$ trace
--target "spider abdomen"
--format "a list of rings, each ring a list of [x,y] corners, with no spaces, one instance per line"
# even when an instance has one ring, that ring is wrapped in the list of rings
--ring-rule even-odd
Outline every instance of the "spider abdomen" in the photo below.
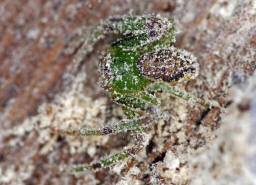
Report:
[[[183,50],[178,49],[173,47],[165,49],[162,49],[146,54],[141,57],[137,62],[137,68],[141,75],[149,79],[154,80],[161,80],[167,82],[171,82],[173,83],[181,81],[190,79],[193,77],[197,76],[198,69],[198,65],[196,61],[194,56]]]

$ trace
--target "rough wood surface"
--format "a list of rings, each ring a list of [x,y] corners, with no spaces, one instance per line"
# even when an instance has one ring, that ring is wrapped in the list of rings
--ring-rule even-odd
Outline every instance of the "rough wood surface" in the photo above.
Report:
[[[243,78],[252,75],[256,67],[256,6],[253,0],[228,1],[218,0],[196,0],[187,2],[172,0],[150,0],[146,2],[138,0],[88,0],[84,1],[74,0],[1,0],[0,5],[0,128],[1,132],[0,149],[0,167],[2,176],[7,176],[9,168],[20,173],[27,159],[33,160],[33,170],[28,177],[20,178],[20,183],[27,184],[94,184],[87,179],[94,178],[98,180],[98,184],[114,184],[121,180],[119,175],[103,170],[87,178],[79,177],[68,174],[61,174],[47,165],[50,159],[56,164],[62,164],[67,162],[84,163],[93,160],[86,153],[74,155],[66,154],[70,149],[61,136],[56,139],[57,147],[54,153],[40,154],[42,144],[37,141],[38,131],[25,132],[22,136],[18,136],[10,134],[4,135],[20,124],[26,119],[37,114],[38,107],[43,103],[52,101],[58,93],[62,92],[67,86],[65,75],[79,46],[71,45],[72,41],[76,35],[78,29],[85,25],[94,25],[107,16],[125,14],[132,10],[134,14],[155,13],[160,13],[174,18],[178,30],[176,46],[189,50],[197,57],[200,64],[200,74],[198,82],[192,81],[186,86],[187,90],[199,96],[203,99],[211,101],[216,107],[210,110],[191,110],[191,116],[190,121],[191,125],[202,125],[215,131],[220,125],[220,113],[233,102],[229,91],[231,86],[243,83]],[[97,53],[93,52],[88,58],[81,70],[85,70],[90,78],[86,82],[87,86],[95,89],[97,78],[93,79],[96,72],[92,72],[95,66],[89,62],[94,61]],[[186,135],[197,139],[198,143],[193,148],[198,148],[206,142],[203,137],[194,130],[190,132],[188,127]],[[125,145],[126,141],[120,144],[116,141],[116,146],[110,142],[99,149],[98,153]],[[148,159],[150,164],[158,156],[159,152],[153,152]],[[68,47],[74,47],[74,53],[68,54],[64,51]],[[167,141],[164,151],[174,150]],[[146,172],[140,182],[148,183],[148,178]],[[148,165],[142,164],[140,169],[148,169]],[[7,184],[15,184],[15,181],[11,179]],[[131,167],[138,163],[132,161]]]

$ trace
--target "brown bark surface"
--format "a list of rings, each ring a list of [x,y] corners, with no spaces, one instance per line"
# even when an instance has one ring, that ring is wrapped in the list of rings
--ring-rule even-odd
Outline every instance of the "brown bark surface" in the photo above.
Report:
[[[237,1],[230,16],[228,12],[221,14],[218,10],[222,8],[227,11],[232,1],[205,0],[195,0],[182,3],[174,0],[151,0],[146,2],[138,0],[89,0],[85,1],[73,0],[60,1],[56,0],[1,0],[0,5],[0,127],[1,133],[12,129],[23,122],[27,118],[37,114],[37,107],[44,102],[51,102],[54,97],[66,87],[65,75],[79,46],[69,46],[76,33],[76,30],[85,25],[91,26],[112,15],[121,15],[133,10],[133,14],[158,13],[173,17],[177,25],[177,29],[182,30],[178,34],[176,46],[190,51],[197,57],[201,70],[199,78],[200,82],[192,82],[187,85],[187,90],[199,95],[202,99],[216,102],[221,109],[216,107],[207,112],[207,116],[203,117],[204,110],[195,111],[191,118],[191,124],[201,124],[214,130],[219,127],[219,113],[233,101],[229,97],[229,89],[232,85],[243,83],[242,77],[236,74],[243,74],[248,77],[253,73],[256,67],[256,11],[252,1]],[[81,176],[77,177],[70,174],[62,174],[47,166],[48,160],[55,160],[56,164],[60,164],[66,161],[70,161],[86,163],[92,160],[88,156],[70,155],[63,153],[69,149],[60,135],[58,138],[59,146],[52,159],[51,153],[43,155],[38,153],[42,144],[37,141],[38,131],[31,131],[30,133],[26,133],[21,137],[10,134],[0,138],[0,165],[3,171],[7,171],[9,165],[14,165],[16,171],[20,171],[21,166],[27,158],[33,159],[34,165],[33,173],[22,182],[26,184],[92,184]],[[92,176],[101,184],[114,184],[120,180],[119,176],[106,170],[101,170]],[[75,47],[73,53],[68,54],[64,51],[68,47]],[[201,136],[191,132],[192,137],[200,139]],[[148,182],[148,178],[145,174],[141,182]],[[92,69],[84,62],[86,71]],[[153,161],[158,153],[151,155]],[[88,87],[96,85],[88,83]],[[23,141],[21,146],[17,140]],[[104,150],[112,150],[105,146]],[[196,85],[197,89],[192,89]],[[167,142],[166,147],[170,147]]]

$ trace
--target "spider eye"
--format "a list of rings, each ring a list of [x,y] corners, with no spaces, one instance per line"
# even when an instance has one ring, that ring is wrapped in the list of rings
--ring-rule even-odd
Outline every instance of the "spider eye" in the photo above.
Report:
[[[141,75],[152,80],[160,80],[168,82],[176,82],[190,79],[196,77],[198,72],[198,64],[196,61],[195,57],[189,53],[183,50],[177,49],[173,47],[170,47],[172,48],[157,50],[159,51],[149,53],[145,55],[144,55],[138,60],[137,64],[137,68]]]

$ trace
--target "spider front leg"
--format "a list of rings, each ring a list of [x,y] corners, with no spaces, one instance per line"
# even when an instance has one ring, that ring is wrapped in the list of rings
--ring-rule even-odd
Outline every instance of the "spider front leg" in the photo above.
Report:
[[[178,90],[174,88],[168,84],[163,82],[156,82],[151,84],[146,88],[150,91],[154,91],[155,92],[161,90],[169,93],[179,98],[183,99],[192,103],[195,103],[205,107],[207,108],[210,106],[207,103],[201,100],[194,97],[193,97],[186,92],[179,90]]]
[[[128,120],[123,120],[114,125],[105,127],[97,130],[89,129],[73,130],[73,131],[57,129],[52,128],[52,130],[61,134],[72,135],[85,136],[104,135],[115,134],[120,132],[131,131],[136,144],[132,147],[131,147],[113,155],[108,156],[103,159],[95,161],[89,164],[82,165],[72,166],[70,170],[72,172],[82,172],[86,170],[96,170],[102,168],[108,167],[116,163],[136,154],[142,149],[143,149],[145,144],[143,131],[149,126],[155,123],[158,117],[157,113],[157,107],[158,102],[157,98],[153,96],[146,92],[141,91],[131,94],[123,94],[115,92],[111,97],[113,98],[115,102],[121,105]],[[145,116],[141,116],[144,112]],[[150,113],[149,115],[146,113]],[[138,116],[135,114],[139,114]]]
[[[123,94],[115,92],[112,96],[113,100],[118,104],[122,106],[123,111],[128,119],[124,119],[117,123],[100,129],[90,129],[68,130],[58,129],[50,127],[51,130],[60,134],[72,135],[81,136],[96,136],[114,134],[127,131],[140,131],[144,128],[149,126],[150,122],[149,119],[157,115],[158,110],[157,106],[159,102],[157,98],[152,95],[142,91],[143,92],[137,92],[132,95],[127,94]],[[140,115],[144,113],[150,113],[151,116],[142,116]],[[141,117],[136,116],[138,113]]]
[[[94,136],[114,134],[127,131],[131,131],[132,134],[135,141],[135,146],[131,147],[113,155],[108,156],[103,159],[97,160],[89,164],[71,166],[71,168],[65,168],[64,172],[65,171],[70,172],[82,172],[86,170],[96,170],[102,168],[108,167],[112,165],[129,157],[133,156],[143,149],[145,146],[144,134],[143,133],[146,128],[153,124],[157,122],[158,112],[157,105],[158,107],[158,99],[152,95],[144,91],[138,91],[138,92],[130,94],[115,93],[111,95],[115,102],[122,106],[124,112],[128,119],[125,119],[115,124],[99,129],[94,130],[94,129],[67,130],[53,128],[50,127],[51,130],[60,134],[68,135],[87,136]]]
[[[122,151],[122,152],[111,155],[105,158],[98,161],[92,163],[88,165],[81,165],[73,166],[71,169],[72,172],[83,172],[87,170],[96,170],[101,168],[105,168],[110,166],[129,157],[129,156],[133,156],[139,152],[140,150],[144,148],[144,136],[141,134],[136,134],[134,137],[136,141],[136,144],[132,147],[128,149]]]

